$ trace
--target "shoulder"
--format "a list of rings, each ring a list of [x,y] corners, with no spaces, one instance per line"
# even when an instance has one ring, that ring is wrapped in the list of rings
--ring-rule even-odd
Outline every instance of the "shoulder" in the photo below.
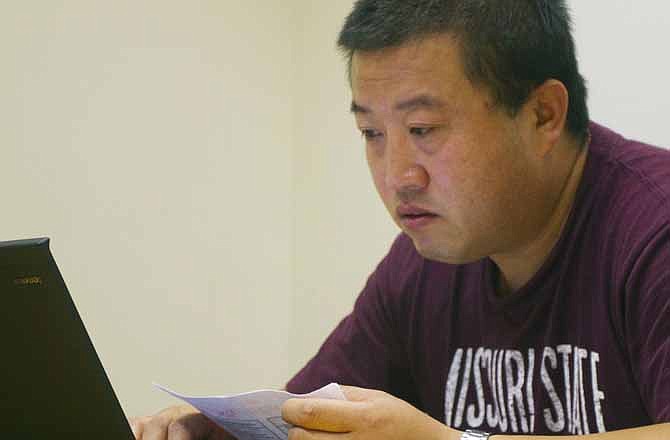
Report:
[[[589,153],[590,168],[589,175],[585,176],[584,189],[592,198],[590,206],[599,223],[598,227],[608,234],[611,238],[617,237],[621,246],[630,249],[642,245],[655,237],[670,225],[670,151],[638,141],[627,139],[604,127],[592,123],[591,127],[593,138]]]
[[[638,201],[641,203],[670,206],[670,150],[634,140],[628,139],[602,126],[591,123],[592,142],[589,153],[592,157],[593,164],[597,172],[599,183],[603,193],[622,198],[632,202]]]
[[[627,139],[601,126],[592,125],[593,141],[589,152],[592,170],[589,176],[585,175],[584,192],[589,194],[591,201],[585,204],[582,215],[588,218],[589,228],[583,246],[598,246],[601,263],[606,270],[612,283],[614,300],[630,312],[644,303],[643,297],[652,299],[669,298],[667,284],[670,279],[670,151],[637,141]]]

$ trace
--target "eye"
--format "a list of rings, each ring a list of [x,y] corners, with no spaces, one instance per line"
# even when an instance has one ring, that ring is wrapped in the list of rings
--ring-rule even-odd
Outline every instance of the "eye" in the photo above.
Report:
[[[369,140],[374,140],[374,139],[382,136],[382,132],[373,129],[367,128],[362,128],[364,129],[360,129],[361,134],[364,139]]]
[[[426,136],[432,132],[434,128],[432,127],[410,127],[409,131],[412,135],[420,137]]]

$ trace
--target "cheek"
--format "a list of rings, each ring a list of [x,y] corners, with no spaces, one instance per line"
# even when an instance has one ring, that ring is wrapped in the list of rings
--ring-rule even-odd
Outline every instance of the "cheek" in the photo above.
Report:
[[[486,170],[486,165],[480,162],[476,163],[472,157],[451,157],[432,164],[430,171],[433,196],[446,209],[445,213],[458,223],[474,223],[479,216],[483,215],[482,210],[487,204],[491,196],[492,182],[490,172]]]

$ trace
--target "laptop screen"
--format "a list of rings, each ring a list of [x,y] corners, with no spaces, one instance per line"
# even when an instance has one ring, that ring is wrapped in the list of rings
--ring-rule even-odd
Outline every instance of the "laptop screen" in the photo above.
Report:
[[[50,252],[48,239],[34,239],[0,243],[0,293],[2,316],[0,323],[1,351],[0,372],[3,382],[0,398],[0,430],[3,438],[62,438],[66,435],[70,438],[130,439],[134,437],[99,359]]]

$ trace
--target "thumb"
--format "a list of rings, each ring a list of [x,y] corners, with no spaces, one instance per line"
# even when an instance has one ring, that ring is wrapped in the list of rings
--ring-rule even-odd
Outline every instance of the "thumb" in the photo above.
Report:
[[[340,387],[348,401],[357,402],[366,401],[370,400],[378,394],[380,393],[379,391],[363,388],[351,386],[340,386]]]

